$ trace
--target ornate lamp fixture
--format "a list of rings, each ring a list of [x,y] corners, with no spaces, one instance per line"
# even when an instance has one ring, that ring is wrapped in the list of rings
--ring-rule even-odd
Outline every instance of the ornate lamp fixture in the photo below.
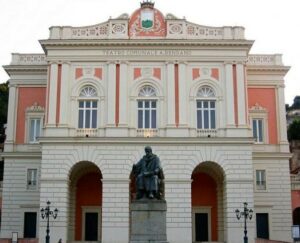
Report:
[[[248,243],[247,230],[247,219],[251,220],[252,219],[253,211],[252,209],[248,209],[247,206],[248,205],[247,202],[244,202],[244,208],[242,212],[241,212],[237,209],[235,210],[236,216],[239,221],[243,216],[244,220],[244,243]]]
[[[45,217],[47,220],[46,237],[46,243],[50,243],[50,237],[49,232],[50,234],[49,223],[49,219],[51,215],[55,220],[56,218],[58,213],[58,209],[56,208],[52,211],[50,210],[50,206],[51,202],[49,201],[47,201],[47,205],[46,207],[41,209],[41,216],[44,220]]]

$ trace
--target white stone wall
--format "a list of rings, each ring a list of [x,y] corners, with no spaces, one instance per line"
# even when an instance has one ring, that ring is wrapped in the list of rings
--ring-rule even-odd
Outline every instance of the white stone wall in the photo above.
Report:
[[[258,158],[262,156],[257,155],[257,159],[253,160],[254,176],[255,177],[255,170],[266,170],[266,190],[257,190],[255,187],[255,179],[254,181],[254,212],[263,213],[269,213],[269,229],[270,239],[273,239],[285,241],[292,241],[291,236],[292,215],[291,202],[291,190],[289,174],[289,161],[286,159],[282,159],[273,157],[269,158]],[[286,180],[282,179],[286,177]]]
[[[39,179],[36,191],[27,189],[27,169],[38,169],[38,178],[40,173],[40,159],[32,157],[33,158],[6,158],[4,166],[3,196],[2,209],[1,238],[11,238],[13,232],[18,232],[18,235],[21,239],[23,236],[24,212],[37,212],[38,218],[37,224],[38,223],[40,214],[39,209]],[[38,230],[37,233],[38,236]]]
[[[58,238],[66,239],[68,232],[68,199],[67,182],[72,166],[81,161],[91,161],[100,168],[103,178],[102,238],[104,243],[119,242],[127,242],[129,237],[129,178],[132,165],[143,155],[144,144],[148,144],[146,140],[138,144],[114,144],[108,145],[100,144],[56,144],[43,146],[43,160],[41,172],[41,205],[47,200],[51,200],[54,207],[59,207],[60,213],[52,229],[52,237],[55,242]],[[236,234],[242,234],[239,227],[241,223],[235,219],[234,210],[242,205],[242,202],[246,201],[253,205],[253,188],[251,146],[215,145],[196,144],[188,145],[183,140],[181,144],[152,144],[153,150],[161,159],[165,177],[165,195],[167,202],[167,226],[168,240],[172,243],[191,242],[192,233],[191,212],[191,175],[196,166],[205,161],[212,161],[220,165],[224,170],[226,181],[224,185],[224,207],[226,239],[229,242],[236,242]],[[44,227],[41,223],[40,237],[44,237]],[[249,236],[253,236],[253,225],[250,224]]]
[[[22,216],[26,210],[35,210],[39,213],[39,208],[45,206],[47,200],[51,200],[53,209],[57,207],[59,211],[58,218],[51,223],[51,240],[55,242],[62,238],[64,242],[75,226],[69,225],[69,217],[74,204],[74,199],[70,198],[69,181],[69,176],[73,166],[80,161],[89,161],[95,164],[101,171],[103,178],[102,237],[102,243],[127,243],[129,238],[129,178],[132,164],[138,161],[144,154],[144,145],[151,144],[153,151],[161,159],[165,177],[165,195],[167,202],[167,235],[170,243],[192,242],[191,197],[191,176],[193,171],[201,162],[210,161],[220,166],[220,172],[224,174],[224,180],[222,190],[223,197],[218,202],[223,208],[224,217],[219,224],[219,236],[224,235],[224,242],[239,243],[243,236],[243,222],[236,219],[234,211],[243,207],[243,202],[248,202],[250,207],[256,212],[269,212],[271,217],[270,228],[270,238],[278,240],[290,239],[291,212],[290,205],[290,188],[289,181],[283,181],[278,178],[288,177],[288,168],[287,161],[275,159],[260,159],[252,160],[252,144],[232,144],[218,141],[208,144],[213,138],[203,141],[185,142],[189,139],[179,141],[171,140],[163,142],[158,140],[142,140],[138,142],[108,142],[104,140],[95,141],[87,139],[84,143],[71,141],[60,143],[45,143],[42,148],[41,178],[39,182],[40,191],[26,191],[26,184],[27,168],[40,168],[40,161],[36,159],[6,159],[5,167],[3,212],[1,237],[11,237],[11,231],[18,231],[21,238],[23,233]],[[263,193],[255,191],[254,179],[253,175],[256,168],[267,168],[267,191]],[[248,224],[249,242],[254,242],[255,233],[255,217]],[[40,240],[45,238],[45,220],[40,219],[40,224],[38,231]]]

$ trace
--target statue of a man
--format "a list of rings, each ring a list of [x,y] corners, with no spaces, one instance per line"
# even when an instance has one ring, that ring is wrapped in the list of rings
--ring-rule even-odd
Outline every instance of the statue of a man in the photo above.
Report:
[[[136,186],[137,192],[136,199],[147,198],[151,199],[155,198],[159,199],[160,198],[159,191],[159,182],[160,178],[159,177],[161,173],[162,169],[161,168],[159,157],[152,153],[152,148],[146,145],[145,150],[146,156],[145,154],[141,160],[137,163],[133,165],[133,172],[136,178]]]

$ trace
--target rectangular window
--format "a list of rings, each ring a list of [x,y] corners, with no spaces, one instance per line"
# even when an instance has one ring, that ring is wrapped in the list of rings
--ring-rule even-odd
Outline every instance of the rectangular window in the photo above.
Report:
[[[37,137],[39,137],[41,132],[41,119],[39,118],[31,118],[29,121],[29,142],[33,143],[37,142]]]
[[[138,128],[143,129],[155,129],[157,126],[157,110],[156,101],[148,101],[144,100],[142,101],[138,101]]]
[[[256,224],[257,238],[265,239],[269,239],[269,226],[268,213],[257,213],[256,216]]]
[[[37,213],[35,212],[25,212],[24,215],[24,228],[23,237],[26,238],[36,238],[36,234],[37,218]]]
[[[79,113],[78,124],[78,128],[96,128],[97,126],[97,101],[89,101],[85,100],[87,101],[79,101]]]
[[[197,103],[197,128],[200,129],[216,129],[216,114],[215,101],[208,101],[198,100]]]
[[[264,170],[256,170],[256,189],[259,190],[266,190],[266,171]]]
[[[263,141],[263,119],[253,119],[252,121],[253,137],[254,137],[256,142],[258,143],[262,143]]]
[[[37,169],[28,169],[27,172],[27,189],[36,189],[37,187]]]

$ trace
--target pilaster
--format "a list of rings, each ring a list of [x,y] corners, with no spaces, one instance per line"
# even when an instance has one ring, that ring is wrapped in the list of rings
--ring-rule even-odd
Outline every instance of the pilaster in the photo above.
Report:
[[[186,67],[186,63],[179,63],[179,126],[187,126],[187,98],[185,97],[189,96],[187,94],[186,88],[187,90],[187,82]]]
[[[127,116],[128,112],[128,106],[127,101],[128,93],[128,89],[127,85],[128,81],[128,64],[124,62],[123,61],[120,65],[120,89],[119,96],[120,94],[119,101],[119,127],[129,126],[128,125],[128,120]]]
[[[234,101],[233,74],[233,70],[232,63],[225,63],[225,84],[226,96],[225,94],[226,100],[226,118],[227,122],[226,123],[227,127],[233,127],[234,125]]]
[[[63,63],[62,66],[61,88],[60,107],[60,117],[59,126],[63,126],[66,127],[69,121],[68,120],[69,115],[70,117],[68,106],[69,108],[69,96],[70,96],[69,92],[69,88],[70,68],[70,64],[68,63]]]
[[[110,243],[112,242],[117,243],[121,243],[128,242],[129,236],[129,180],[123,179],[102,179],[103,191],[102,216],[102,243]]]
[[[167,237],[168,241],[173,243],[192,242],[192,222],[191,193],[191,179],[180,179],[182,180],[174,179],[165,179],[165,197],[167,204]]]
[[[237,92],[238,112],[238,117],[239,125],[238,123],[239,128],[243,127],[245,128],[247,127],[246,116],[246,106],[245,101],[246,103],[245,90],[245,82],[244,77],[245,79],[244,70],[244,66],[242,63],[238,63],[236,66],[237,74]]]
[[[9,100],[8,104],[7,121],[8,127],[7,125],[6,134],[6,139],[4,149],[5,147],[5,152],[13,151],[13,144],[15,140],[16,117],[17,107],[17,103],[18,99],[17,94],[17,87],[14,85],[9,85]]]
[[[175,127],[175,70],[174,63],[169,63],[165,64],[167,65],[167,127]]]
[[[55,222],[51,224],[51,242],[58,242],[60,238],[65,243],[68,239],[68,233],[69,221],[68,217],[69,213],[69,201],[68,194],[69,196],[68,185],[68,180],[57,179],[55,178],[43,179],[47,177],[46,173],[45,175],[46,170],[42,170],[41,175],[40,187],[40,208],[45,208],[48,200],[51,202],[50,209],[53,210],[56,208],[59,210],[56,219],[50,218],[51,222]],[[40,219],[39,230],[39,238],[43,243],[46,235],[46,230],[47,220],[45,219]]]
[[[276,90],[277,96],[277,113],[278,119],[277,117],[278,125],[278,131],[279,139],[278,137],[279,144],[286,145],[288,145],[287,137],[287,133],[286,128],[287,130],[286,119],[285,106],[284,89],[284,85],[282,84],[283,85],[278,85]],[[286,147],[286,151],[281,151],[284,152],[288,152],[288,147]]]
[[[115,127],[115,117],[116,97],[116,64],[113,62],[109,62],[107,65],[108,72],[107,85],[107,126],[110,127]]]
[[[51,63],[50,66],[51,66],[50,71],[50,78],[47,89],[48,89],[48,101],[46,126],[53,127],[55,126],[56,120],[56,112],[57,92],[57,84],[58,68],[58,64],[56,63]]]
[[[225,241],[232,243],[239,243],[243,241],[244,233],[244,217],[239,220],[236,217],[235,210],[237,209],[241,211],[243,210],[243,203],[246,202],[248,203],[248,208],[253,210],[254,205],[253,184],[253,180],[249,179],[245,179],[241,178],[242,179],[232,179],[226,181],[225,190],[224,201],[225,199],[224,208],[224,215],[225,223],[224,221],[225,233]],[[254,233],[254,225],[255,221],[254,218],[251,220],[247,219],[247,229],[248,243],[254,243],[255,236]]]

